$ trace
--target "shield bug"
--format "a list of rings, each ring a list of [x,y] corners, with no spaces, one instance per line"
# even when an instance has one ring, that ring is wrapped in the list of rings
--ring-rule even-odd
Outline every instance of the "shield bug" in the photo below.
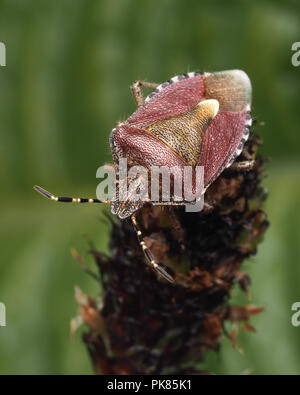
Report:
[[[204,184],[203,193],[224,170],[233,164],[235,160],[240,154],[249,135],[252,122],[250,109],[251,103],[251,83],[246,73],[240,70],[231,70],[212,73],[193,72],[176,76],[161,84],[150,83],[139,81],[130,86],[138,108],[126,121],[118,123],[110,135],[110,145],[117,175],[119,159],[127,158],[129,166],[140,165],[149,169],[153,166],[164,166],[182,169],[186,166],[202,166],[204,171]],[[143,238],[141,230],[137,222],[136,215],[137,211],[145,205],[145,200],[133,200],[129,194],[121,201],[118,197],[110,201],[104,201],[96,199],[57,197],[38,186],[34,186],[36,190],[48,198],[60,202],[97,203],[110,203],[112,213],[117,215],[121,220],[130,217],[148,264],[170,282],[174,281],[167,271],[155,261]],[[184,204],[186,201],[178,202],[171,200],[167,202],[149,202],[153,204],[175,205]],[[144,99],[142,92],[142,86],[154,90]],[[247,169],[253,165],[253,161],[240,162],[241,168]]]

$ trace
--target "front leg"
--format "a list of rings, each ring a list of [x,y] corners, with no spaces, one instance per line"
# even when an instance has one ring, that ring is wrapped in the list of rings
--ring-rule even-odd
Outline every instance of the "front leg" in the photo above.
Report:
[[[138,107],[139,107],[144,104],[144,98],[142,92],[141,87],[152,88],[150,89],[155,89],[159,84],[154,83],[150,83],[137,80],[131,87],[131,89],[136,103]]]
[[[147,246],[136,218],[136,213],[135,213],[131,215],[131,217],[132,223],[137,236],[137,238],[144,253],[147,263],[166,280],[172,283],[174,283],[174,278],[160,265],[156,262],[150,250]]]

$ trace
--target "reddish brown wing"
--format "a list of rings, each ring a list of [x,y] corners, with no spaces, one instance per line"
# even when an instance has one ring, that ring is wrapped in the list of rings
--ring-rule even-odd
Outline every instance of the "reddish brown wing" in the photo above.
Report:
[[[246,111],[242,111],[237,113],[227,112],[219,113],[206,131],[199,162],[197,165],[204,166],[204,184],[206,188],[220,175],[236,152],[243,138],[246,118]]]
[[[198,164],[204,166],[204,180],[205,188],[207,188],[235,158],[241,153],[243,146],[248,136],[251,123],[250,109],[251,101],[251,84],[247,74],[240,70],[228,70],[230,71],[219,72],[208,75],[205,81],[205,97],[217,99],[220,105],[219,112],[207,129],[204,137]]]
[[[171,118],[185,113],[190,110],[200,102],[200,101],[205,99],[204,94],[204,86],[205,76],[199,73],[189,73],[184,75],[174,77],[167,82],[162,84],[146,98],[145,103],[134,113],[129,117],[126,123],[144,128],[157,121]]]

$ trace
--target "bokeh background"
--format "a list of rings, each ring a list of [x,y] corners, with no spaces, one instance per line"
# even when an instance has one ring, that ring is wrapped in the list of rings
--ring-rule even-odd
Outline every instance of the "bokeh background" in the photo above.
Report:
[[[128,86],[137,78],[160,83],[177,74],[195,70],[213,71],[239,68],[248,72],[253,84],[253,109],[257,118],[266,125],[257,129],[264,141],[262,152],[271,159],[264,184],[270,194],[266,208],[271,224],[256,256],[243,265],[253,280],[250,289],[253,304],[265,306],[265,312],[251,320],[258,332],[241,334],[238,340],[245,354],[233,349],[228,339],[224,338],[220,353],[211,352],[201,368],[217,373],[300,374],[300,327],[291,326],[291,304],[300,300],[300,135],[299,131],[300,119],[300,69],[291,65],[292,43],[300,40],[300,16],[296,1],[262,1],[122,0],[0,0],[0,41],[5,43],[7,51],[7,67],[0,67],[0,181],[1,185],[0,224],[0,301],[7,305],[7,327],[0,329],[0,373],[70,373],[92,373],[90,362],[79,332],[70,340],[69,320],[78,314],[73,292],[75,283],[94,298],[98,292],[97,283],[83,271],[70,255],[70,248],[78,249],[92,268],[92,259],[87,255],[89,239],[102,251],[108,252],[109,227],[103,220],[103,213],[109,209],[94,206],[58,205],[41,198],[31,187],[36,183],[52,191],[65,195],[94,196],[98,181],[95,176],[97,167],[112,160],[107,137],[117,121],[125,119],[136,108]],[[236,290],[233,296],[237,303],[247,303],[246,297]]]

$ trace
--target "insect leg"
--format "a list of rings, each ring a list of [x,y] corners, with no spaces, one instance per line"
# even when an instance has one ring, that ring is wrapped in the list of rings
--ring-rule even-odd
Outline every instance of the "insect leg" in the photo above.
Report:
[[[136,103],[138,107],[142,105],[144,102],[144,98],[142,92],[141,87],[152,88],[150,89],[155,89],[159,84],[154,83],[150,83],[137,80],[131,87],[131,89]]]
[[[36,185],[35,187],[34,185],[34,189],[41,194],[51,200],[58,201],[56,202],[75,203],[105,203],[109,204],[111,202],[109,201],[104,201],[96,199],[88,198],[82,198],[62,197],[58,197],[47,191],[41,187]]]
[[[174,281],[173,277],[171,277],[163,267],[156,263],[148,247],[147,247],[141,232],[139,225],[137,223],[136,216],[134,213],[131,217],[132,223],[134,228],[137,235],[138,240],[141,246],[147,260],[150,266],[155,270],[163,277],[168,281],[173,283]]]
[[[231,165],[229,169],[235,171],[239,171],[243,170],[248,171],[252,170],[255,164],[255,160],[250,160],[246,161],[236,162]]]

